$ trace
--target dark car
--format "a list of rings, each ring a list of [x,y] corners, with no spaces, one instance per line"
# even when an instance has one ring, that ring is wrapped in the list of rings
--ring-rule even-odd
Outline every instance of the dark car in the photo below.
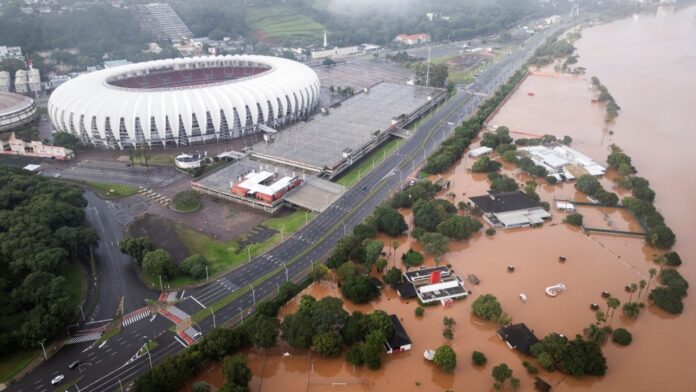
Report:
[[[73,369],[79,366],[81,362],[78,360],[73,362],[69,365],[69,369]]]

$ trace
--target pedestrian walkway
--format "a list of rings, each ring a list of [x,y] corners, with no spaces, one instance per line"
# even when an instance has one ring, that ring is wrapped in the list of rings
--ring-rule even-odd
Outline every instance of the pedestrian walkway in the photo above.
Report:
[[[92,332],[94,333],[90,333],[78,335],[72,337],[66,340],[64,344],[68,345],[69,344],[75,344],[92,341],[96,341],[102,334],[102,332]]]
[[[148,317],[152,314],[149,309],[150,308],[144,307],[128,314],[123,317],[122,322],[122,327],[125,327],[133,323]]]
[[[190,315],[181,310],[175,306],[170,306],[165,309],[160,309],[159,313],[177,325],[183,321],[189,319]]]
[[[178,331],[177,334],[180,338],[182,338],[187,345],[188,346],[189,346],[195,343],[194,339],[189,336],[188,334],[183,331]]]

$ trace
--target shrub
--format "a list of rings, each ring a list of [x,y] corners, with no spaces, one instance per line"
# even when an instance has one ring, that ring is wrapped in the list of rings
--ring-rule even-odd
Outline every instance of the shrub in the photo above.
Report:
[[[529,362],[525,360],[522,363],[525,368],[530,375],[535,375],[538,373],[538,369]]]
[[[650,292],[650,298],[658,307],[672,314],[680,314],[683,310],[682,296],[676,291],[669,287],[657,287]]]
[[[485,294],[478,297],[472,304],[472,312],[477,316],[486,320],[496,320],[501,316],[502,312],[502,308],[496,297],[490,294]]]
[[[488,156],[483,156],[472,165],[472,172],[492,172],[500,170],[502,164],[489,158]]]
[[[211,385],[203,381],[196,381],[192,386],[192,392],[211,392]]]
[[[552,185],[556,184],[558,180],[557,179],[556,177],[551,175],[547,175],[545,178],[545,180],[548,184]]]
[[[415,309],[415,315],[418,317],[423,317],[425,310],[423,307],[419,306]]]
[[[436,351],[434,356],[433,361],[439,368],[445,372],[451,373],[456,367],[456,354],[450,346],[444,345],[439,347]]]
[[[387,284],[393,284],[397,283],[401,280],[402,274],[401,270],[399,268],[393,267],[387,271],[383,276],[384,282]]]
[[[630,332],[623,328],[618,328],[613,332],[612,337],[612,341],[620,345],[625,346],[629,345],[632,341],[632,335]]]
[[[487,228],[485,231],[485,235],[490,236],[494,235],[496,234],[496,230],[493,228]]]
[[[203,255],[195,254],[190,256],[183,260],[179,266],[179,269],[181,273],[188,275],[195,279],[201,279],[206,277],[206,267],[209,265],[207,260]]]
[[[582,215],[578,213],[573,213],[571,214],[570,214],[565,217],[563,222],[571,225],[574,226],[580,227],[583,223],[583,215]]]
[[[487,363],[487,358],[484,353],[476,351],[473,351],[472,356],[472,363],[477,366],[483,366]]]

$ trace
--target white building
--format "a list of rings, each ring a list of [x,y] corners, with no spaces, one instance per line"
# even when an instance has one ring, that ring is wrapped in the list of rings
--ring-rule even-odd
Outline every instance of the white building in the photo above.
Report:
[[[519,191],[470,197],[471,202],[483,213],[483,216],[487,223],[494,227],[508,228],[521,227],[540,225],[547,219],[551,218],[551,214],[541,206],[540,202],[525,194]]]
[[[0,61],[11,58],[19,60],[24,60],[21,49],[21,47],[16,47],[0,46]]]
[[[15,82],[14,84],[15,88],[15,92],[22,94],[27,94],[29,90],[28,89],[28,84],[27,71],[23,70],[17,70],[15,76]]]
[[[522,157],[529,157],[538,165],[544,167],[550,175],[554,176],[559,181],[568,180],[572,180],[583,175],[602,176],[606,172],[606,168],[587,156],[563,144],[548,144],[550,145],[531,146],[518,148],[518,155]]]
[[[470,150],[468,155],[473,158],[477,158],[488,154],[492,152],[493,150],[492,148],[484,146],[480,146],[480,147]]]
[[[336,58],[340,58],[349,56],[355,54],[357,54],[359,50],[359,46],[352,46],[348,47],[341,47],[343,48],[335,47],[332,49],[313,51],[311,53],[311,58],[313,59]]]
[[[10,92],[11,80],[9,72],[5,71],[0,71],[0,92]]]
[[[431,38],[429,34],[422,33],[420,34],[412,34],[414,35],[401,34],[397,35],[394,40],[395,41],[403,43],[407,45],[414,45],[426,43],[430,42]]]
[[[41,91],[41,82],[40,73],[38,69],[33,68],[29,70],[28,75],[28,90],[33,93],[37,93]]]

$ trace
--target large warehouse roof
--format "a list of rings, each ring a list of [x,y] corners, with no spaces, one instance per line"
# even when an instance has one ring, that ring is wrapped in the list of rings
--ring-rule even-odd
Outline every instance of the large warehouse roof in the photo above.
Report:
[[[227,126],[231,135],[234,127],[241,128],[282,119],[307,111],[315,106],[318,101],[320,85],[318,77],[312,69],[298,62],[276,57],[243,55],[237,56],[178,58],[127,65],[86,74],[64,83],[50,97],[48,110],[56,129],[74,133],[87,139],[96,135],[102,139],[113,137],[118,144],[140,143],[158,139],[177,140],[183,136],[191,138],[198,123],[201,135],[214,134],[219,136]],[[245,132],[234,129],[236,137]]]

